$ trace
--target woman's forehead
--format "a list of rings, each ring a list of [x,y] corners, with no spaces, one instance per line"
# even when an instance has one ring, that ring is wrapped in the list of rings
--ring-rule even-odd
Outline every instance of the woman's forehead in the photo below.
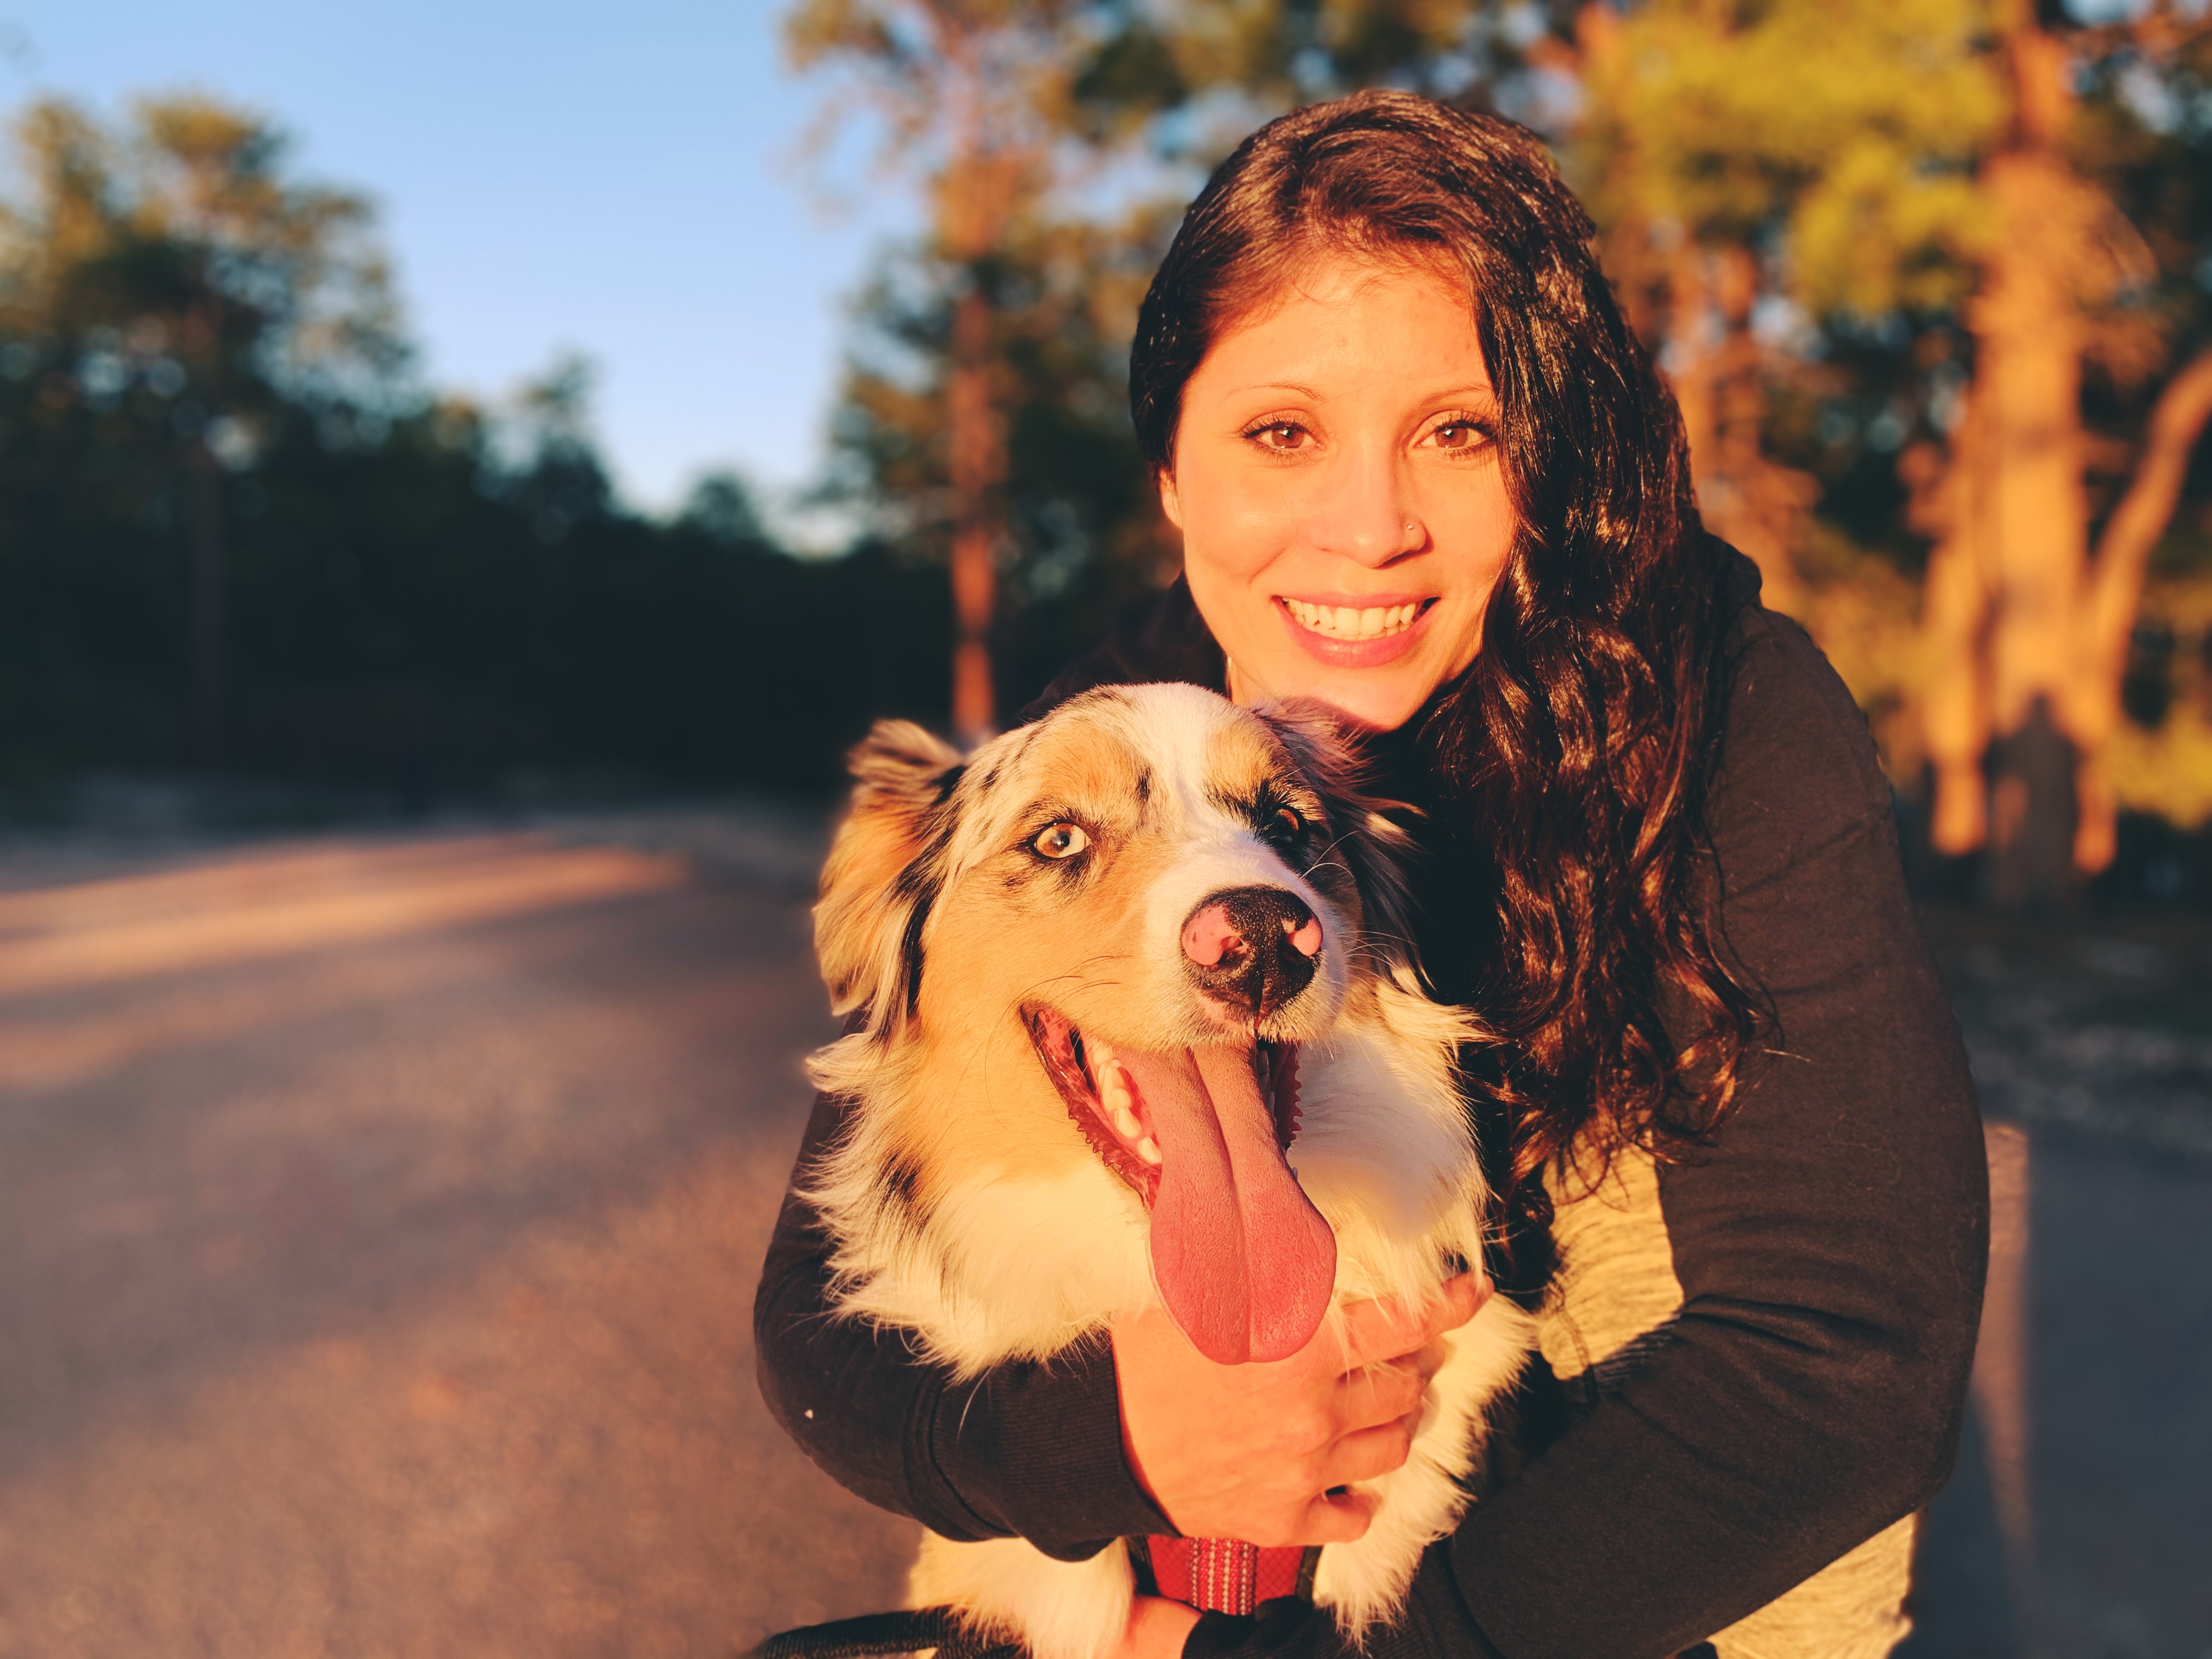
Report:
[[[1416,398],[1447,392],[1489,394],[1492,382],[1483,355],[1475,312],[1462,276],[1437,260],[1326,252],[1292,268],[1268,293],[1226,319],[1193,378],[1215,397],[1273,389],[1315,394],[1322,389],[1310,381],[1374,368],[1377,345],[1395,346],[1424,365],[1419,383],[1403,386]]]

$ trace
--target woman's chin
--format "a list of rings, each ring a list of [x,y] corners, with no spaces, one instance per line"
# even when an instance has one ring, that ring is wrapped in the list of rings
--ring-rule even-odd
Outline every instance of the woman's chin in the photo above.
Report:
[[[1356,726],[1375,731],[1393,731],[1402,726],[1421,708],[1433,687],[1432,677],[1407,672],[1407,665],[1395,664],[1386,669],[1316,671],[1310,662],[1281,664],[1268,682],[1276,699],[1305,698],[1322,702]]]

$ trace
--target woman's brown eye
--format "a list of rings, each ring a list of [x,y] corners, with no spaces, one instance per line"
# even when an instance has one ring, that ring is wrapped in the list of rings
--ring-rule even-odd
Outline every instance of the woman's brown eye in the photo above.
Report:
[[[1435,435],[1439,447],[1449,450],[1472,448],[1479,441],[1480,434],[1473,426],[1466,424],[1451,424],[1438,428]]]
[[[1258,428],[1252,435],[1261,440],[1265,447],[1276,449],[1293,449],[1303,446],[1307,434],[1303,428],[1292,423],[1276,423]]]
[[[1037,836],[1031,843],[1033,849],[1042,856],[1053,860],[1064,860],[1083,853],[1090,844],[1088,835],[1076,823],[1062,821],[1049,826]]]

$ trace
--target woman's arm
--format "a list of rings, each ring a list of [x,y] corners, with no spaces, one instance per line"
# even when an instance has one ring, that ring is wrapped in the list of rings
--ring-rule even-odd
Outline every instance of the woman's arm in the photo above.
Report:
[[[1425,1555],[1405,1620],[1366,1645],[1378,1657],[1504,1653],[1522,1659],[1674,1654],[1723,1629],[1925,1503],[1947,1479],[1957,1443],[1986,1256],[1986,1187],[1980,1133],[1962,1049],[1904,890],[1887,796],[1862,722],[1839,683],[1792,625],[1754,617],[1713,817],[1729,945],[1764,984],[1781,1017],[1773,1052],[1708,1150],[1658,1170],[1658,1195],[1682,1305],[1633,1367],[1589,1374],[1598,1383],[1566,1432]],[[1325,1617],[1200,1622],[1185,1653],[1337,1656],[1346,1650]]]
[[[1113,1356],[1103,1340],[1077,1347],[1045,1365],[1011,1363],[963,1382],[915,1354],[897,1332],[834,1316],[830,1292],[829,1243],[795,1183],[780,1212],[757,1296],[754,1317],[757,1376],[762,1393],[783,1427],[817,1464],[854,1493],[956,1540],[1020,1534],[1060,1559],[1084,1559],[1115,1538],[1170,1529],[1125,1464]],[[838,1137],[843,1115],[840,1101],[817,1097],[798,1161],[802,1171]]]
[[[1657,1169],[1658,1197],[1683,1302],[1677,1319],[1640,1366],[1602,1386],[1586,1416],[1512,1484],[1473,1511],[1439,1564],[1489,1639],[1511,1655],[1668,1652],[1724,1628],[1926,1502],[1948,1478],[1958,1441],[1987,1256],[1987,1199],[1982,1138],[1962,1046],[1904,887],[1888,793],[1862,719],[1840,682],[1794,623],[1754,612],[1737,677],[1712,821],[1727,942],[1770,995],[1780,1023],[1751,1085],[1708,1151]]]

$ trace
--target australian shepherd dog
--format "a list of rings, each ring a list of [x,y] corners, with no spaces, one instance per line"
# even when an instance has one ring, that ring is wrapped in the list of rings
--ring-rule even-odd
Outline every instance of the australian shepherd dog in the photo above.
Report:
[[[830,853],[816,917],[820,964],[849,1033],[813,1059],[817,1085],[852,1101],[849,1133],[806,1178],[831,1236],[841,1310],[910,1332],[919,1349],[964,1376],[1008,1359],[1045,1360],[1157,1300],[1201,1353],[1228,1365],[1294,1354],[1349,1300],[1421,1297],[1481,1255],[1489,1200],[1453,1073],[1469,1021],[1424,995],[1411,957],[1402,871],[1409,840],[1358,788],[1352,753],[1318,708],[1253,711],[1187,684],[1096,690],[962,757],[914,725],[884,722],[854,756],[856,798]],[[1353,1638],[1401,1607],[1424,1547],[1457,1522],[1484,1406],[1510,1381],[1528,1345],[1525,1316],[1497,1297],[1449,1339],[1407,1464],[1372,1485],[1379,1503],[1364,1537],[1322,1550],[1310,1591]],[[1120,1638],[1136,1580],[1127,1543],[1071,1565],[1015,1539],[964,1544],[929,1537],[914,1575],[916,1605],[945,1603],[1042,1659],[1092,1659]]]

